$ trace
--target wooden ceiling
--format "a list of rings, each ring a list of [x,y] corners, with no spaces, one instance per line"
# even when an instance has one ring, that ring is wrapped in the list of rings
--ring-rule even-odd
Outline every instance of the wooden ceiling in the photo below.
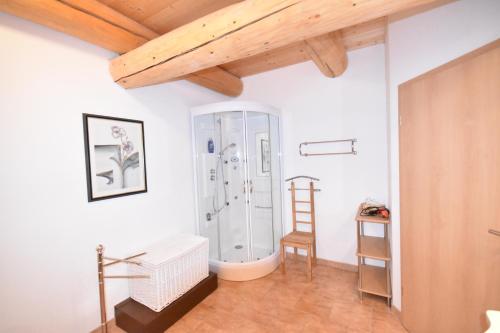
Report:
[[[298,63],[312,60],[326,77],[335,77],[341,75],[347,66],[347,51],[385,42],[387,16],[418,6],[437,2],[441,0],[216,0],[0,0],[0,10],[50,27],[116,52],[122,55],[110,62],[110,71],[114,81],[126,88],[138,87],[181,79],[185,79],[208,88],[230,96],[238,96],[244,87],[240,78]]]
[[[102,3],[129,17],[156,32],[160,34],[164,34],[179,27],[227,6],[241,1],[237,0],[98,0]]]
[[[242,0],[99,0],[100,2],[129,17],[159,34],[164,34],[186,24],[213,12],[241,1]],[[221,65],[220,67],[239,77],[244,77],[311,60],[303,41],[295,43],[253,56]],[[342,40],[347,51],[385,42],[386,26],[386,18],[382,17],[371,21],[346,28],[342,30]]]

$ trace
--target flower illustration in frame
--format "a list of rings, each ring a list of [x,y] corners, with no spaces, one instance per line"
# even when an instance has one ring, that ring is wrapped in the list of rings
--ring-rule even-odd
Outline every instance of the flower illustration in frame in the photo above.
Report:
[[[145,157],[144,130],[143,121],[87,114],[83,114],[87,175],[87,182],[88,200],[93,201],[133,194],[147,192]]]

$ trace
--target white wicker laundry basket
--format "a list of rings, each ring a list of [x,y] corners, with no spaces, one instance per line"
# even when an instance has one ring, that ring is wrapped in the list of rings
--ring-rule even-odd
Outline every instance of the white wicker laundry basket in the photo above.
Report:
[[[131,298],[157,312],[160,311],[208,276],[209,271],[208,262],[209,248],[208,239],[200,236],[182,234],[159,242],[145,249],[146,255],[133,260],[142,262],[142,266],[128,264],[128,272],[133,275],[149,275],[151,278],[137,279],[129,279],[129,288]]]

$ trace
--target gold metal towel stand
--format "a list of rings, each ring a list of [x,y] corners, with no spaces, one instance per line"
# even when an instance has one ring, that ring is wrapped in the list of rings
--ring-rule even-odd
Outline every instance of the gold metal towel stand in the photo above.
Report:
[[[149,275],[114,275],[108,276],[104,275],[104,268],[115,264],[122,263],[126,263],[133,264],[141,266],[142,264],[139,262],[129,260],[146,254],[146,252],[141,253],[128,257],[121,259],[106,257],[103,256],[104,250],[104,246],[100,244],[96,247],[97,255],[98,275],[99,289],[100,305],[101,323],[101,333],[108,333],[107,326],[105,295],[105,290],[104,279],[109,278],[149,278]],[[107,263],[104,263],[104,260],[111,260]]]

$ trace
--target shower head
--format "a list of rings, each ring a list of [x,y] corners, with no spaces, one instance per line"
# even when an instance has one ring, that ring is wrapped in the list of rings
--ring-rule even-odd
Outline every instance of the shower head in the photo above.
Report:
[[[236,147],[236,144],[234,143],[232,143],[230,144],[225,147],[220,151],[219,155],[223,155],[224,153],[227,149]]]

